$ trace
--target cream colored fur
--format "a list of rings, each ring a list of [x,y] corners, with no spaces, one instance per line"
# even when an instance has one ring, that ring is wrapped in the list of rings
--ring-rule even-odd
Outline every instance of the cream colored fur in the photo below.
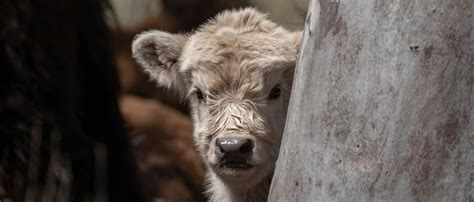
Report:
[[[239,10],[225,11],[190,35],[176,35],[158,31],[146,32],[137,36],[132,46],[133,55],[150,77],[160,85],[175,89],[180,95],[190,100],[194,125],[194,138],[199,151],[206,163],[208,170],[208,192],[212,201],[266,201],[282,136],[289,99],[298,47],[301,40],[301,32],[290,32],[269,21],[266,16],[252,8]],[[251,138],[255,143],[252,159],[249,161],[254,166],[244,173],[224,170],[217,165],[217,158],[214,153],[215,139],[229,134]],[[269,94],[275,86],[281,88],[281,97],[269,101]],[[204,100],[197,99],[198,90],[202,92]]]

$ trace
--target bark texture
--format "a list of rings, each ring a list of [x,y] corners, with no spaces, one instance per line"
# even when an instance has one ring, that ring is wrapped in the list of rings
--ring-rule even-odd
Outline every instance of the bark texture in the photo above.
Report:
[[[470,0],[446,1],[442,0],[380,1],[371,0],[359,1],[314,0],[310,6],[306,22],[301,53],[297,67],[286,127],[271,190],[269,201],[473,201],[474,157],[474,109],[474,72],[473,60],[474,52],[474,2]]]

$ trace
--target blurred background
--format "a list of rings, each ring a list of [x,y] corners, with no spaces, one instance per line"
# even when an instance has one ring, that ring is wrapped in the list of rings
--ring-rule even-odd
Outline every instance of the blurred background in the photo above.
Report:
[[[173,93],[156,87],[140,70],[131,57],[130,45],[135,35],[145,30],[159,29],[174,33],[191,32],[218,12],[227,9],[254,6],[267,13],[272,20],[291,30],[298,30],[302,28],[309,0],[83,0],[3,0],[0,4],[0,97],[0,201],[205,201],[204,188],[204,166],[194,146],[192,139],[192,124],[186,104]]]

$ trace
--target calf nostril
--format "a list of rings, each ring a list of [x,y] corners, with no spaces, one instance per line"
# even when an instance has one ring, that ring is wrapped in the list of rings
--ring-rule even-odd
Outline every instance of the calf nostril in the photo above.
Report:
[[[222,148],[220,144],[216,144],[216,148],[215,153],[216,154],[218,158],[222,158],[224,156],[225,152],[223,148]]]
[[[240,153],[244,154],[248,154],[247,155],[252,153],[253,147],[252,143],[251,141],[247,139],[246,141],[245,139],[245,143],[241,146],[240,150],[239,148]]]

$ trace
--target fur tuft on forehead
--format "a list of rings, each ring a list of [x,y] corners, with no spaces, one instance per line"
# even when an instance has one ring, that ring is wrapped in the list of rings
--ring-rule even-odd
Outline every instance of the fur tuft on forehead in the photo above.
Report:
[[[252,71],[252,68],[245,68],[246,64],[244,63],[232,63],[230,64],[224,64],[223,68],[215,67],[209,70],[209,68],[197,68],[193,71],[192,80],[193,86],[206,91],[210,96],[211,94],[210,100],[217,100],[224,97],[233,98],[238,100],[249,99],[257,99],[260,97],[263,90],[265,81],[261,71]]]
[[[206,24],[200,27],[194,34],[190,36],[182,54],[180,72],[187,73],[197,71],[237,71],[229,66],[230,63],[241,65],[232,65],[238,68],[248,70],[245,72],[258,71],[264,72],[260,76],[266,75],[265,72],[276,71],[281,68],[293,67],[296,60],[298,47],[302,32],[291,32],[279,26],[267,19],[265,15],[253,8],[247,8],[245,9],[226,11],[220,14]]]
[[[214,33],[218,35],[237,34],[241,34],[250,32],[254,32],[267,33],[272,32],[279,27],[275,24],[267,19],[266,15],[260,12],[254,8],[244,8],[246,9],[241,9],[225,11],[219,14],[213,19],[199,29],[199,31],[206,32]]]

